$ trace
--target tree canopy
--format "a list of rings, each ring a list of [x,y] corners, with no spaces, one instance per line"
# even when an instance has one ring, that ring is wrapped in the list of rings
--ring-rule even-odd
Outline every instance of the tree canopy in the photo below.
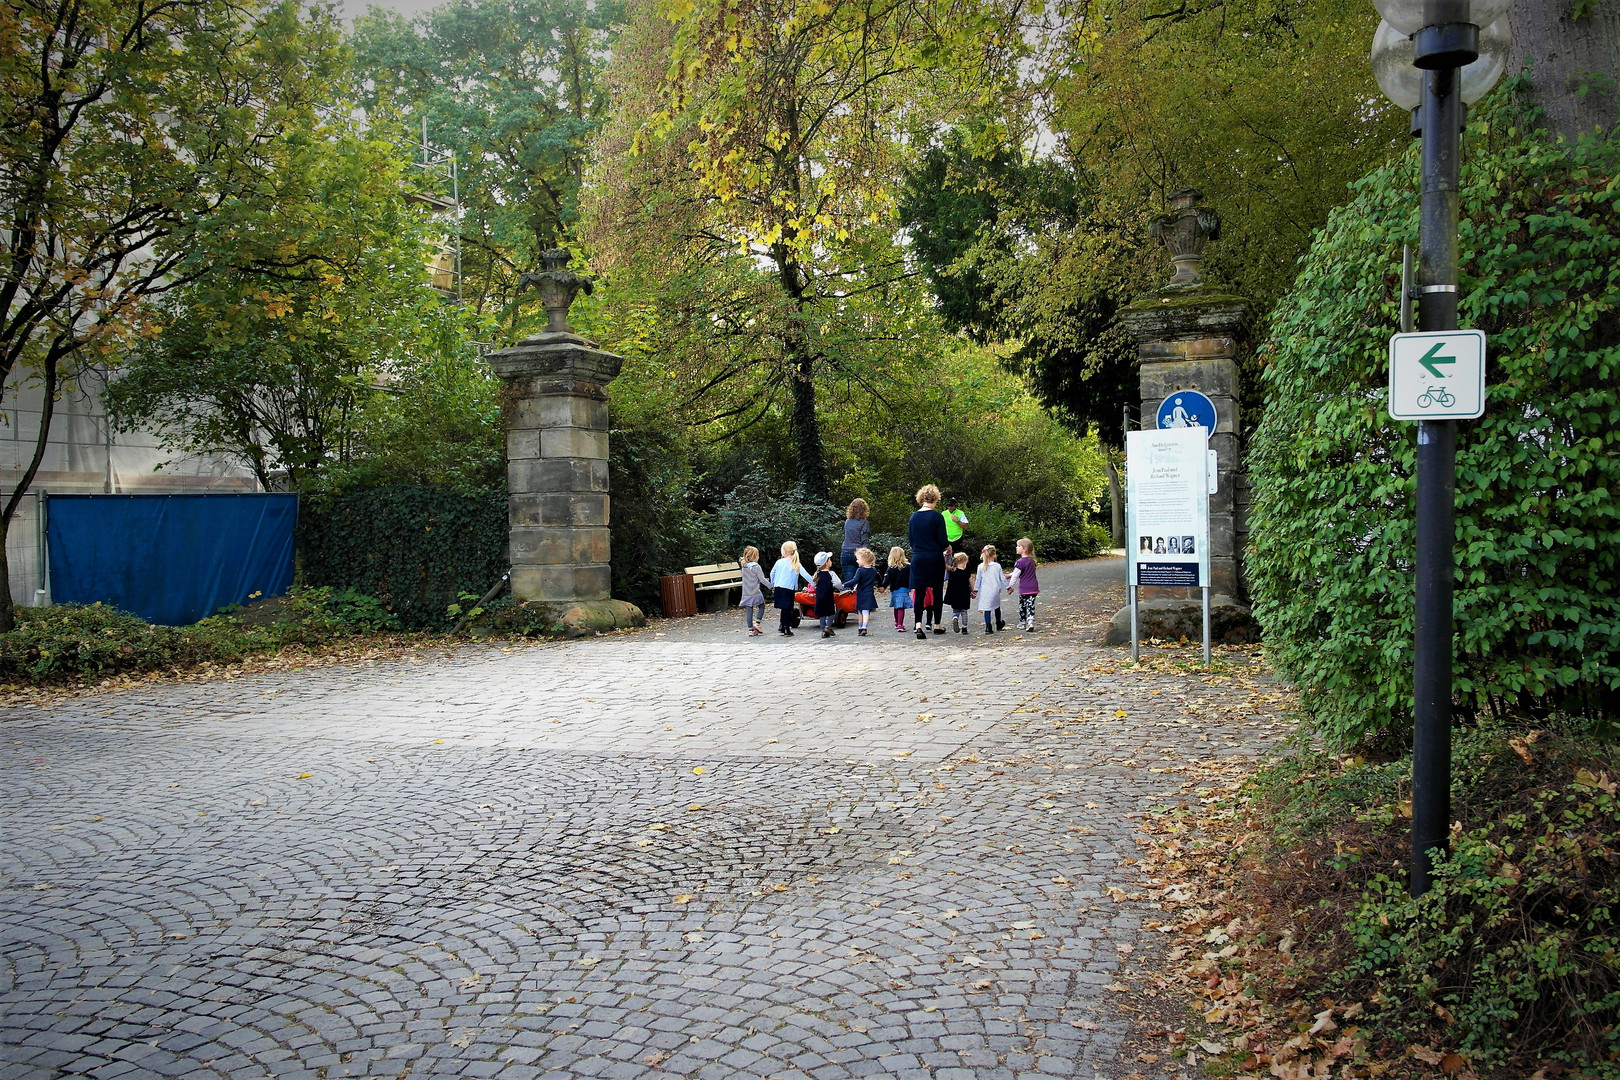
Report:
[[[966,130],[932,134],[928,150],[910,170],[905,207],[914,249],[935,283],[947,319],[1020,346],[1008,359],[1032,379],[1044,401],[1078,427],[1117,431],[1121,405],[1134,404],[1134,348],[1113,323],[1117,310],[1164,283],[1167,263],[1144,229],[1174,189],[1196,186],[1223,217],[1222,240],[1206,249],[1204,276],[1249,298],[1264,316],[1287,288],[1313,233],[1347,196],[1347,184],[1400,149],[1407,120],[1378,94],[1365,59],[1377,12],[1361,0],[1248,0],[1168,6],[1137,0],[1076,0],[1059,6],[1022,93]]]
[[[538,268],[538,253],[574,239],[579,198],[591,141],[607,110],[607,96],[600,74],[624,7],[614,0],[471,0],[439,6],[414,21],[376,6],[356,20],[352,39],[357,74],[362,81],[361,103],[372,115],[395,119],[415,133],[424,119],[429,142],[452,153],[458,170],[463,296],[480,311],[510,312],[521,273]],[[450,197],[447,180],[438,194]]]
[[[894,216],[894,195],[916,111],[956,110],[992,92],[1003,60],[1017,52],[1008,12],[988,5],[882,0],[791,0],[753,5],[644,0],[634,6],[610,75],[617,110],[601,138],[585,236],[597,264],[619,280],[649,291],[655,308],[676,310],[702,368],[692,371],[693,403],[721,391],[716,420],[760,419],[781,393],[787,399],[799,486],[814,497],[826,496],[830,482],[816,396],[826,379],[881,398],[885,368],[928,339]],[[681,317],[695,308],[708,313],[698,320]]]

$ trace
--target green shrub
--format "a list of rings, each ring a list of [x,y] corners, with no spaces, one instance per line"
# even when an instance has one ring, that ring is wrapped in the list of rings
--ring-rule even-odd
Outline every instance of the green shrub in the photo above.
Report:
[[[1620,140],[1592,138],[1557,146],[1528,131],[1511,106],[1482,110],[1469,126],[1462,178],[1461,323],[1489,335],[1488,406],[1483,419],[1458,424],[1455,685],[1459,718],[1495,714],[1615,716],[1620,705],[1620,337]],[[1387,337],[1396,329],[1401,244],[1418,244],[1418,157],[1415,149],[1354,185],[1354,200],[1333,214],[1305,259],[1295,287],[1275,313],[1266,360],[1267,411],[1249,450],[1255,489],[1248,566],[1255,609],[1279,669],[1299,685],[1302,701],[1323,733],[1339,746],[1405,729],[1412,707],[1414,425],[1387,417]]]
[[[1577,730],[1520,732],[1489,723],[1460,734],[1456,744],[1451,852],[1438,861],[1433,888],[1418,900],[1407,895],[1405,873],[1388,869],[1406,856],[1410,758],[1386,764],[1348,763],[1311,750],[1265,768],[1253,788],[1276,843],[1271,860],[1288,903],[1267,905],[1307,924],[1296,958],[1303,966],[1303,984],[1287,988],[1286,994],[1369,1002],[1361,1036],[1398,1047],[1431,1041],[1460,1050],[1481,1075],[1525,1076],[1548,1059],[1579,1068],[1581,1077],[1620,1079],[1620,802],[1615,791],[1620,755]]]
[[[796,541],[802,560],[808,569],[814,553],[820,550],[832,551],[836,557],[842,546],[845,510],[829,503],[805,498],[801,494],[773,495],[768,491],[769,478],[764,470],[755,468],[721,503],[713,518],[717,546],[712,551],[715,561],[729,561],[737,559],[746,545],[759,548],[762,563],[768,567],[779,556],[782,543],[788,540]]]
[[[1108,529],[1084,520],[1070,520],[1053,523],[1033,523],[1024,516],[994,504],[983,504],[973,508],[968,526],[964,529],[963,548],[975,556],[984,543],[994,544],[1003,563],[1016,559],[1015,544],[1018,539],[1028,537],[1034,543],[1037,560],[1042,563],[1094,557],[1111,547],[1111,535]]]
[[[0,680],[38,683],[68,678],[93,679],[115,672],[165,667],[176,653],[176,628],[150,625],[135,615],[102,605],[61,605],[39,608],[17,608],[17,628],[0,636]]]
[[[186,627],[151,626],[138,616],[99,604],[17,609],[18,625],[12,632],[0,635],[0,682],[39,684],[70,681],[90,681],[116,674],[167,669],[209,661],[226,662],[293,644],[322,645],[358,634],[397,630],[401,622],[376,599],[348,590],[301,589],[210,617]]]
[[[298,524],[304,583],[376,598],[386,612],[407,629],[448,629],[448,608],[462,591],[482,595],[507,569],[504,559],[507,529],[506,493],[493,491],[470,494],[448,489],[413,486],[390,486],[357,490],[305,500]]]

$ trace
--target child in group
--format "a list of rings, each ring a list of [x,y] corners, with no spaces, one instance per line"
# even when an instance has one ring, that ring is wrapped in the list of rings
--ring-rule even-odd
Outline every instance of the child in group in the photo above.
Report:
[[[975,580],[973,593],[978,599],[978,607],[983,616],[986,633],[993,633],[1005,627],[1001,615],[1002,593],[1008,583],[1000,565],[996,560],[997,552],[993,545],[985,545],[981,552],[981,563]]]
[[[740,562],[742,575],[742,593],[740,605],[744,613],[746,633],[750,636],[759,636],[763,634],[762,624],[765,601],[765,590],[769,584],[769,579],[760,566],[758,549],[751,545],[745,548]]]
[[[875,589],[878,583],[878,576],[875,566],[875,554],[869,547],[860,547],[855,554],[857,568],[848,583],[848,587],[855,592],[859,636],[868,636],[868,622],[871,612],[877,608]]]
[[[824,639],[834,637],[833,623],[836,619],[836,594],[843,589],[843,583],[839,575],[831,569],[833,554],[825,551],[816,553],[814,559],[816,571],[812,578],[815,601],[815,612]]]
[[[890,591],[890,603],[893,610],[897,633],[905,633],[905,610],[913,608],[909,561],[903,547],[895,546],[890,549],[885,586]]]
[[[1021,538],[1015,543],[1019,557],[1015,562],[1008,589],[1019,597],[1020,628],[1027,632],[1034,632],[1035,603],[1039,588],[1032,542],[1029,538]]]
[[[801,577],[807,582],[811,580],[811,574],[803,568],[798,556],[796,543],[790,540],[781,545],[781,557],[773,567],[771,574],[774,604],[780,615],[779,632],[782,636],[793,637],[792,623],[796,605],[795,594]]]
[[[951,609],[952,627],[953,632],[968,634],[968,610],[971,606],[972,577],[968,569],[969,555],[965,552],[958,552],[952,559],[947,574],[944,602]]]

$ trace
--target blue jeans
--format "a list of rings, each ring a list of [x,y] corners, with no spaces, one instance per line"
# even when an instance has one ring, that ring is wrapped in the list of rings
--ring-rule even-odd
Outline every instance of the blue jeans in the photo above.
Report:
[[[841,578],[847,583],[852,579],[859,567],[856,558],[856,549],[844,548],[840,552]]]

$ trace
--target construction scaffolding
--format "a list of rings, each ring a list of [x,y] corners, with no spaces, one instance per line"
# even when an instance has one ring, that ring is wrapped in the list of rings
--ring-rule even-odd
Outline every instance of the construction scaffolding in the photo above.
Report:
[[[7,532],[6,548],[12,597],[20,604],[43,604],[49,601],[49,571],[45,537],[48,494],[76,493],[254,492],[261,488],[250,469],[223,456],[179,454],[164,448],[154,432],[116,432],[100,401],[101,380],[83,379],[56,401],[45,453],[38,471]],[[34,454],[42,416],[43,388],[18,372],[0,395],[0,499],[10,498]]]
[[[413,165],[434,180],[437,189],[412,196],[432,207],[436,215],[447,224],[439,251],[430,264],[432,285],[448,297],[462,300],[462,263],[461,240],[462,208],[460,202],[458,165],[453,151],[435,146],[429,142],[427,117],[423,116],[421,122],[421,140],[410,144],[413,150]]]

